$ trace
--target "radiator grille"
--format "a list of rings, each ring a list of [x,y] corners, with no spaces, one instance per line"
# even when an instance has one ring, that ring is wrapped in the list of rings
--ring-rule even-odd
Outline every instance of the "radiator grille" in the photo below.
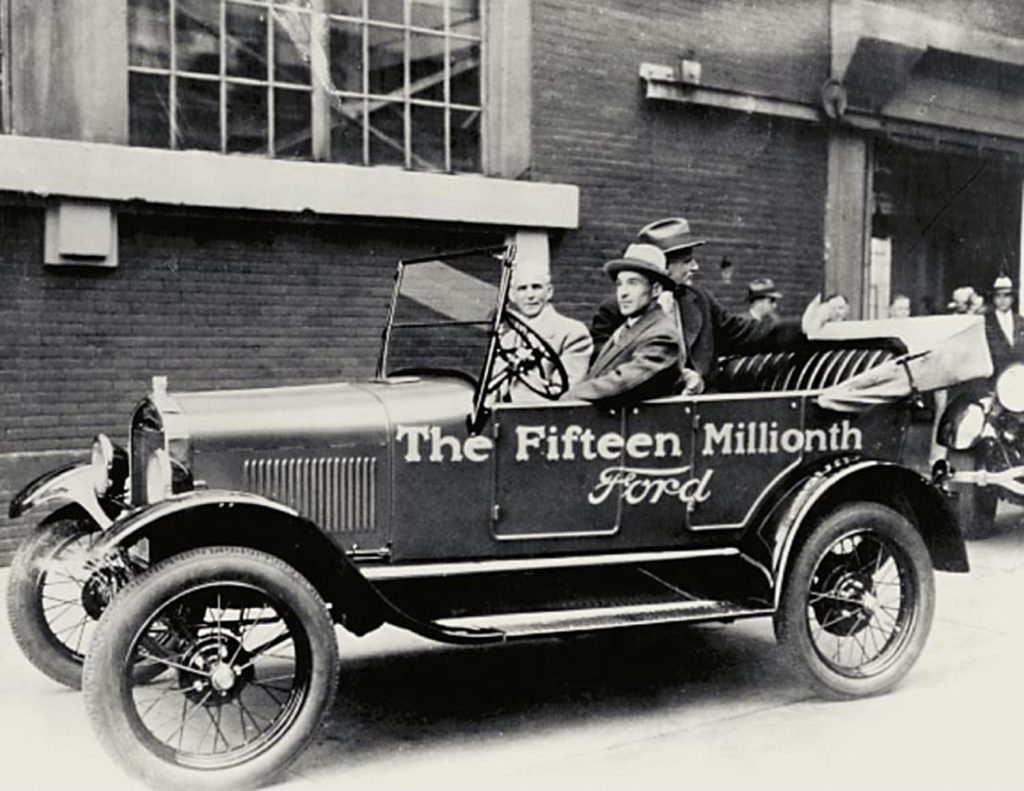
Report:
[[[372,457],[345,458],[327,457],[323,458],[250,459],[243,461],[243,476],[247,490],[266,496],[289,505],[327,531],[336,532],[349,532],[373,530],[376,524],[375,500],[376,488],[376,459]]]

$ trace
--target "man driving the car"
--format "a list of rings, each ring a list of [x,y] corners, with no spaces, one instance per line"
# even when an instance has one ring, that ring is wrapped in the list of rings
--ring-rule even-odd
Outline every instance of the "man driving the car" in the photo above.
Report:
[[[550,303],[554,293],[548,262],[529,259],[516,261],[512,275],[508,299],[511,314],[545,341],[558,358],[564,368],[568,387],[572,387],[585,376],[593,349],[590,333],[582,322],[563,315]],[[542,402],[547,399],[528,386],[527,381],[552,381],[552,362],[542,359],[538,364],[542,370],[524,371],[526,378],[510,376],[499,389],[499,400],[516,403]],[[523,344],[523,337],[512,328],[508,328],[501,336],[500,343],[514,354],[516,348]],[[495,376],[501,376],[505,363],[500,360],[495,369]]]
[[[617,309],[624,320],[598,352],[585,378],[565,394],[565,398],[593,401],[631,401],[673,394],[677,389],[681,374],[680,357],[682,350],[679,335],[671,318],[660,306],[658,300],[663,291],[675,285],[667,272],[665,255],[659,248],[648,244],[631,244],[621,258],[607,262],[603,268],[615,283]]]

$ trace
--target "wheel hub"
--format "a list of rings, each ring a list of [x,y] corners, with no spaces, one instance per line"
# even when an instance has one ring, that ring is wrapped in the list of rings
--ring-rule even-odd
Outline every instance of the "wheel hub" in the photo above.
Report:
[[[180,686],[186,697],[196,704],[218,705],[237,697],[253,677],[250,655],[246,652],[237,636],[230,632],[218,631],[199,638],[183,656],[182,663],[191,670],[178,670]]]
[[[92,619],[98,620],[117,592],[129,582],[129,575],[124,569],[110,566],[103,566],[92,573],[82,588],[81,599],[83,608]]]
[[[818,621],[827,632],[840,636],[848,637],[860,632],[869,624],[876,610],[876,601],[873,590],[872,579],[866,574],[854,572],[844,572],[840,569],[835,569],[821,589],[828,592],[828,596],[815,603],[814,608]]]

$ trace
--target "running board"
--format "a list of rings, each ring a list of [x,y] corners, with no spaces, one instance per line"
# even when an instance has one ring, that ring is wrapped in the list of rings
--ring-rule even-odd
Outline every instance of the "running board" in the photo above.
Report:
[[[569,610],[563,610],[476,616],[441,619],[434,624],[444,630],[484,630],[503,633],[505,639],[626,627],[678,622],[727,620],[773,614],[770,607],[755,607],[732,601],[692,600],[675,602]]]

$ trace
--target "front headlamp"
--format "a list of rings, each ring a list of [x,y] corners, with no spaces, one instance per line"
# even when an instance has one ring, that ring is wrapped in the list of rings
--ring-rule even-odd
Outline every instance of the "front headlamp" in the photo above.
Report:
[[[972,403],[961,412],[954,421],[948,447],[954,450],[967,450],[974,446],[982,435],[986,422],[986,411],[980,404]]]
[[[1000,404],[1008,411],[1016,413],[1024,412],[1024,365],[1010,365],[997,379],[995,389]]]
[[[101,433],[95,437],[91,449],[90,470],[93,488],[98,497],[105,495],[111,486],[114,460],[114,448],[112,442],[106,435]]]
[[[172,489],[172,481],[169,454],[162,448],[158,448],[151,453],[146,460],[145,474],[146,498],[146,503],[155,503],[163,500],[170,496]]]

